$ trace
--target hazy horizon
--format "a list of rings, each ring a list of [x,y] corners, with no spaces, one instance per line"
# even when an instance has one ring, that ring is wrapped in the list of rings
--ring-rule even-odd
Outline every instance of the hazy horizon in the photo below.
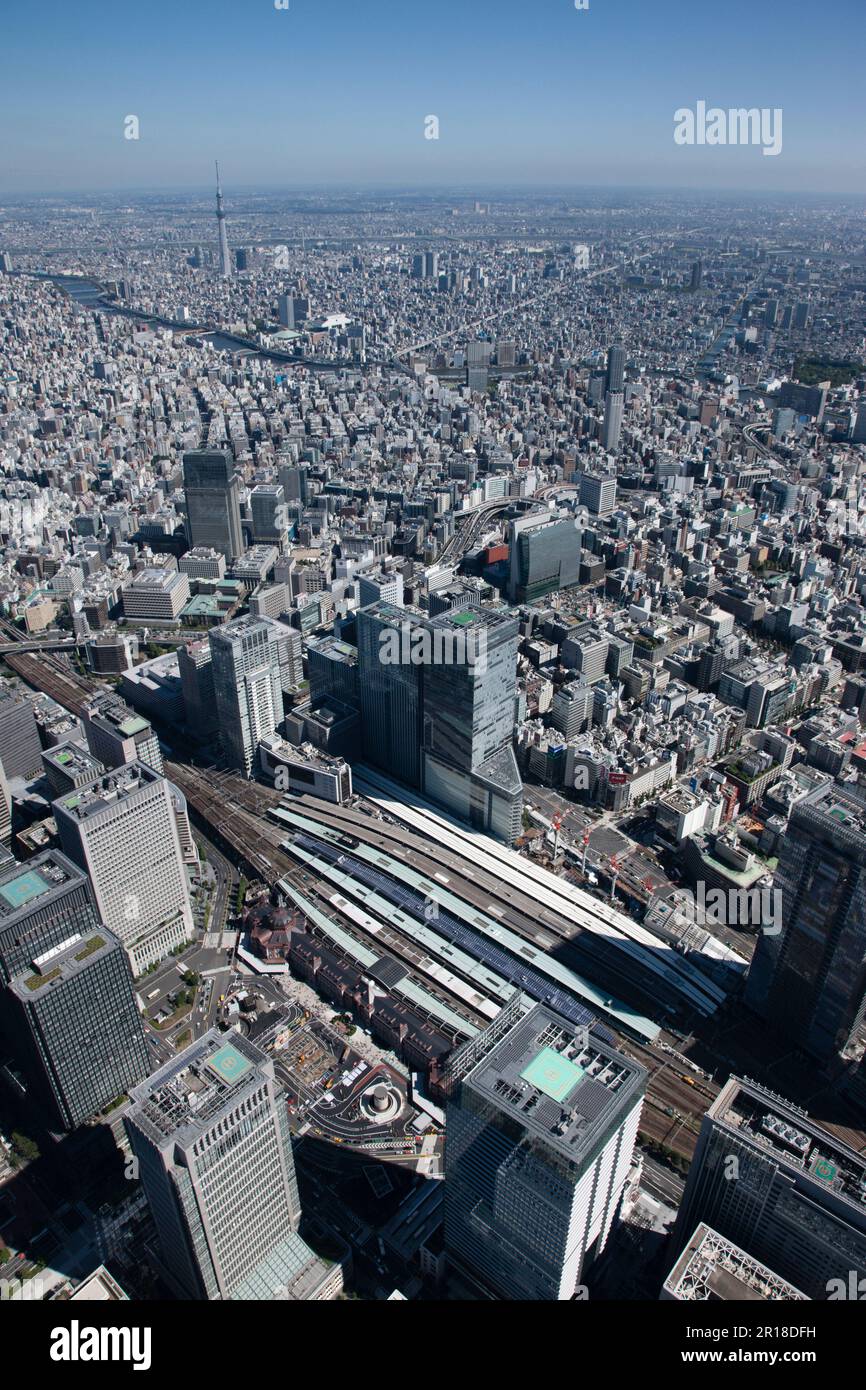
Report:
[[[0,106],[6,138],[0,160],[0,197],[207,189],[214,158],[219,158],[225,191],[303,189],[544,189],[593,188],[859,197],[866,193],[866,163],[859,134],[866,111],[859,74],[866,51],[860,5],[851,0],[829,0],[820,11],[800,0],[779,8],[732,0],[723,10],[694,9],[681,0],[595,0],[582,12],[569,0],[534,3],[444,0],[432,10],[381,0],[360,7],[345,0],[290,0],[286,11],[265,0],[243,6],[224,0],[195,0],[181,8],[156,0],[143,11],[87,0],[73,9],[50,0],[37,11],[14,11],[5,23],[6,76]],[[780,109],[784,117],[783,148],[768,158],[757,145],[676,146],[673,137],[675,111],[702,101],[710,107]],[[439,139],[425,139],[425,121],[436,116]],[[135,116],[140,138],[126,139],[124,122]]]

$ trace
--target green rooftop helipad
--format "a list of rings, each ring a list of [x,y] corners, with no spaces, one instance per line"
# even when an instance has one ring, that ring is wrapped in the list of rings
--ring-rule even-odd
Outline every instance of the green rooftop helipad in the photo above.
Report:
[[[583,1069],[551,1048],[546,1046],[533,1059],[521,1073],[521,1077],[555,1101],[563,1102],[584,1075]]]
[[[30,870],[7,882],[0,887],[0,894],[5,901],[13,910],[21,907],[46,891],[47,884],[45,879],[35,870]]]
[[[251,1069],[251,1063],[231,1044],[225,1044],[210,1057],[208,1064],[213,1071],[227,1084],[231,1084],[237,1081]]]

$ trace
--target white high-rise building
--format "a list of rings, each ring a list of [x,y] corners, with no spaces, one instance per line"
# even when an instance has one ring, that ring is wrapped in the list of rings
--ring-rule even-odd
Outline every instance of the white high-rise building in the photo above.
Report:
[[[174,948],[196,935],[171,784],[145,764],[136,761],[109,772],[88,785],[66,793],[51,806],[63,850],[90,878],[101,919],[124,944],[135,975],[166,956]]]
[[[466,1044],[472,1063],[448,1102],[445,1204],[445,1246],[447,1257],[505,1300],[570,1300],[576,1296],[587,1253],[599,1254],[606,1244],[631,1166],[646,1082],[645,1070],[583,1027],[579,1027],[540,1003],[503,1032],[494,1021],[489,1032],[495,1039],[489,1049],[479,1037]]]
[[[273,1060],[238,1033],[226,1036],[213,1029],[131,1092],[132,1106],[123,1118],[157,1230],[163,1274],[182,1298],[216,1300],[321,1300],[335,1297],[343,1285],[340,1265],[325,1266],[298,1235],[300,1208],[285,1098],[275,1080]]]
[[[230,763],[249,775],[253,768],[260,739],[275,732],[283,721],[280,624],[248,615],[211,630],[209,637],[211,647],[214,693],[224,754]]]

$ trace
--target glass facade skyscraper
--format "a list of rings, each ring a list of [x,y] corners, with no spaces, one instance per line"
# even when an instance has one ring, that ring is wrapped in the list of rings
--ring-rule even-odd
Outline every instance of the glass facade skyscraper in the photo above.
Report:
[[[188,536],[191,547],[209,547],[221,552],[229,563],[241,556],[244,551],[240,512],[240,480],[235,476],[232,456],[227,450],[205,450],[186,452],[183,458],[184,485]]]
[[[360,610],[357,617],[359,685],[365,757],[382,770],[424,793],[459,817],[510,843],[520,831],[522,816],[522,785],[512,745],[515,717],[518,623],[515,616],[467,604],[457,605],[431,619],[382,601]]]
[[[758,940],[747,983],[746,1002],[792,1042],[828,1062],[846,1047],[866,1013],[866,794],[860,787],[827,783],[793,806],[773,886],[781,892],[782,930],[776,934],[764,932]]]
[[[135,998],[130,968],[121,943],[102,926],[78,931],[66,941],[42,951],[5,987],[3,1005],[4,1029],[36,1097],[62,1129],[72,1130],[146,1077],[150,1066],[142,1023]]]
[[[408,660],[389,662],[383,660],[383,634],[393,632],[399,642],[405,630],[407,645],[411,644],[411,631],[423,629],[423,618],[387,602],[379,601],[359,610],[357,616],[359,689],[362,720],[363,755],[384,771],[413,787],[420,787],[422,779],[423,701],[422,679],[423,667]]]
[[[209,636],[212,660],[213,687],[224,754],[231,764],[248,775],[253,769],[258,742],[263,736],[273,734],[283,722],[283,709],[281,669],[280,625],[267,620],[246,616],[211,630]]]
[[[753,1082],[731,1077],[704,1117],[672,1239],[671,1265],[703,1222],[814,1299],[826,1299],[831,1278],[847,1281],[852,1270],[859,1281],[866,1273],[866,1161],[798,1108]]]

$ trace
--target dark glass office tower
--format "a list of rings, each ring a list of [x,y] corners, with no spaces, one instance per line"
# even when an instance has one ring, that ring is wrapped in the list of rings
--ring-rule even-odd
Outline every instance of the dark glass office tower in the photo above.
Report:
[[[229,564],[244,553],[240,513],[240,480],[235,476],[231,454],[224,450],[197,450],[184,454],[183,462],[188,536],[192,547],[202,546],[214,548],[224,554]]]
[[[394,648],[383,642],[383,634],[393,633],[397,642],[403,642],[403,657],[409,654],[412,632],[423,627],[423,620],[407,610],[380,601],[357,611],[359,685],[364,756],[383,771],[411,786],[420,787],[422,779],[422,682],[423,666],[408,660],[389,660]]]
[[[0,873],[0,982],[6,983],[28,966],[33,958],[77,935],[99,926],[100,922],[90,882],[86,874],[59,851],[51,850],[35,856],[25,864],[11,864]]]
[[[513,749],[519,621],[514,615],[468,605],[456,606],[426,623],[432,639],[433,662],[425,668],[423,678],[424,792],[469,822],[510,843],[520,832],[522,820],[522,784]]]
[[[6,985],[0,1006],[4,1030],[33,1093],[62,1128],[72,1130],[144,1078],[150,1069],[142,1023],[135,999],[130,968],[121,943],[102,926],[79,930],[71,939],[41,951]]]
[[[0,763],[7,779],[37,775],[42,766],[41,757],[41,745],[32,701],[3,688],[0,692]]]
[[[782,931],[760,935],[746,986],[746,1002],[795,1044],[827,1062],[845,1048],[863,1018],[866,1007],[866,793],[857,787],[830,783],[820,787],[796,804],[790,818],[773,886],[781,892]]]

